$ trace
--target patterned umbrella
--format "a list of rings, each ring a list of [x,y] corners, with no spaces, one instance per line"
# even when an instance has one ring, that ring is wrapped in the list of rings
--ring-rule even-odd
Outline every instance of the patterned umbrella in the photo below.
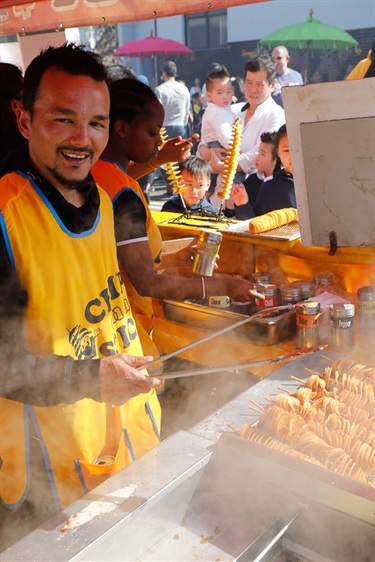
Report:
[[[310,49],[317,50],[317,49],[328,50],[339,50],[349,48],[357,48],[359,44],[350,34],[336,27],[323,23],[319,20],[313,18],[313,10],[311,9],[307,20],[303,23],[291,25],[281,28],[271,33],[258,42],[261,45],[270,48],[281,45],[289,48],[306,49],[305,82],[306,82],[309,54]]]

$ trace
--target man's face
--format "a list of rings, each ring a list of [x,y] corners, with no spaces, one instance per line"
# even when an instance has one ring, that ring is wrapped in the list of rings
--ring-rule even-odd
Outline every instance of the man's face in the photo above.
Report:
[[[218,78],[213,79],[209,90],[207,90],[206,96],[209,101],[221,107],[228,107],[232,103],[233,93],[233,86],[230,78],[223,78],[225,79]]]
[[[270,85],[267,78],[267,73],[266,69],[261,71],[253,72],[247,71],[246,75],[245,84],[245,96],[251,107],[256,107],[262,104],[270,97],[276,81],[273,81]]]
[[[19,116],[19,124],[21,132],[29,142],[29,152],[32,163],[41,175],[60,191],[76,189],[85,181],[92,167],[106,146],[108,139],[109,115],[109,92],[105,82],[98,82],[87,76],[73,76],[56,67],[46,71],[40,83],[35,102],[33,117],[26,110],[22,109]]]
[[[290,58],[286,53],[284,49],[276,48],[275,48],[272,53],[272,58],[276,65],[276,72],[281,75],[284,74],[284,73],[287,68],[288,62]]]
[[[182,178],[187,189],[182,194],[184,200],[188,208],[198,203],[203,197],[208,189],[210,185],[210,176],[197,176],[193,175],[184,169],[181,173]]]

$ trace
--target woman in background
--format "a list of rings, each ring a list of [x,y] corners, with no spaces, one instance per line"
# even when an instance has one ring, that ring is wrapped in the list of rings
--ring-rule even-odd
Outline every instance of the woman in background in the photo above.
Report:
[[[198,299],[216,295],[227,295],[242,301],[250,300],[254,292],[254,285],[243,279],[224,277],[214,277],[206,279],[198,277],[182,277],[156,273],[161,261],[162,239],[158,228],[152,216],[139,184],[127,174],[129,162],[146,163],[155,159],[162,142],[160,134],[164,119],[164,109],[152,90],[141,82],[131,79],[122,79],[110,85],[111,106],[110,113],[110,134],[107,146],[92,171],[95,181],[108,192],[113,202],[117,245],[121,273],[123,277],[145,354],[158,356],[157,348],[152,340],[153,322],[152,298],[183,300],[187,298]],[[161,368],[149,371],[153,376]],[[191,253],[187,256],[191,264]]]

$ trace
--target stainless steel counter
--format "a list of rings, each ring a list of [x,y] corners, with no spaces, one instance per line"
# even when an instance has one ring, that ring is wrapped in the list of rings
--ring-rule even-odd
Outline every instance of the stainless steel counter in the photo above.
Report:
[[[240,428],[243,424],[256,422],[258,415],[249,409],[252,399],[262,405],[268,404],[264,399],[280,392],[279,386],[293,390],[299,385],[290,378],[291,374],[303,379],[309,378],[305,367],[322,370],[329,362],[316,354],[285,365],[246,391],[190,430],[176,433],[156,448],[14,545],[1,555],[2,562],[27,560],[40,561],[99,561],[152,560],[156,561],[235,560],[317,560],[356,562],[374,560],[373,489],[335,474],[297,459],[286,466],[273,458],[274,452],[266,452],[239,438],[228,429],[228,424]],[[338,354],[324,353],[334,359]]]

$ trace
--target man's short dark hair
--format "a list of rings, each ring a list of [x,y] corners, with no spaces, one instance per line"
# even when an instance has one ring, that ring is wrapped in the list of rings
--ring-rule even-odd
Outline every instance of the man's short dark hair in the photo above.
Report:
[[[247,72],[251,72],[266,71],[267,73],[267,78],[269,85],[275,80],[276,76],[276,65],[272,59],[269,55],[260,55],[252,58],[247,62],[244,69],[245,77]]]
[[[211,88],[213,83],[213,80],[217,79],[221,79],[222,80],[226,78],[230,78],[230,76],[229,72],[225,66],[223,65],[216,65],[213,69],[208,72],[206,79],[206,87],[209,92]]]
[[[212,171],[210,164],[206,161],[198,156],[193,155],[184,161],[179,163],[179,168],[181,172],[185,170],[189,173],[195,177],[201,177],[210,178]]]
[[[94,80],[100,82],[106,80],[107,76],[105,67],[100,56],[92,51],[85,50],[84,46],[66,42],[62,46],[56,47],[50,47],[44,50],[32,60],[25,72],[22,101],[24,108],[29,111],[32,117],[35,101],[38,95],[38,91],[41,80],[48,69],[53,68],[57,68],[69,74],[79,76],[89,76]]]
[[[168,77],[176,77],[177,73],[177,66],[175,62],[171,61],[167,61],[162,65],[162,69]]]

